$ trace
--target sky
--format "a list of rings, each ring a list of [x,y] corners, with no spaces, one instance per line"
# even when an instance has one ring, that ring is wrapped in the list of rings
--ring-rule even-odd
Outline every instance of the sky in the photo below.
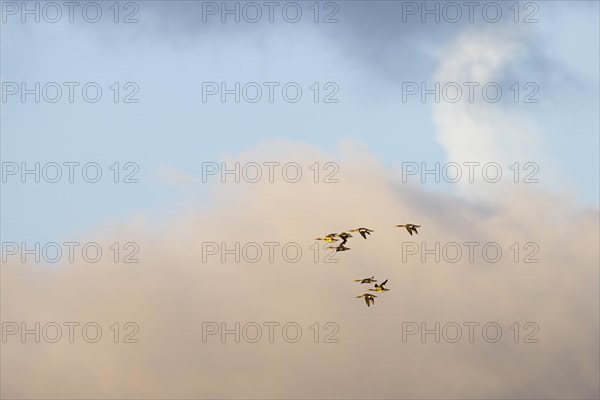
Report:
[[[469,9],[458,1],[460,19],[448,3],[375,1],[278,2],[269,21],[269,2],[144,1],[113,3],[78,3],[70,23],[68,7],[44,2],[2,2],[0,41],[2,189],[0,195],[1,227],[2,397],[17,398],[598,398],[599,394],[599,117],[599,7],[596,1],[478,2],[469,21]],[[366,241],[355,232],[347,252],[328,252],[313,238],[362,226],[375,230]],[[368,289],[353,280],[369,276],[388,281],[389,292],[379,294],[373,307],[354,297]],[[92,344],[77,334],[70,343],[63,322],[101,325],[103,338]],[[28,327],[57,322],[64,334],[57,342],[21,335],[24,321]],[[221,337],[223,325],[233,330],[236,323],[261,325],[263,336],[256,342],[230,334]],[[300,325],[303,339],[291,344],[277,329],[272,344],[265,323]],[[477,330],[489,323],[502,328],[501,339],[492,343]],[[91,242],[103,251],[95,263],[78,250]],[[137,343],[125,343],[127,322],[135,323]],[[406,223],[422,224],[417,237],[394,225]],[[422,325],[450,329],[420,337]],[[463,328],[460,340],[447,340],[454,323]],[[240,164],[240,179],[219,173]],[[70,262],[65,242],[79,243]],[[32,90],[39,81],[39,103],[34,92],[21,97],[23,87]],[[222,9],[238,6],[240,22]],[[464,243],[478,243],[472,261]],[[496,260],[480,248],[502,249]],[[468,323],[476,323],[473,342],[468,339]],[[26,253],[38,243],[40,260]],[[265,243],[278,243],[271,260]],[[96,103],[91,99],[97,86],[103,93]],[[40,172],[21,175],[39,163]],[[41,15],[23,13],[24,4]],[[58,86],[63,96],[52,103]],[[75,168],[71,183],[68,164]],[[258,165],[261,176],[252,183]],[[217,325],[220,332],[206,336]]]

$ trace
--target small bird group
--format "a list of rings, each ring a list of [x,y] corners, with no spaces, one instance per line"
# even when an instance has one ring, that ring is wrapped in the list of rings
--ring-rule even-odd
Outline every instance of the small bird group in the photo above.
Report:
[[[341,233],[331,233],[322,238],[316,238],[315,240],[324,241],[328,243],[334,243],[341,239],[341,243],[335,246],[328,246],[327,249],[335,249],[336,252],[350,250],[350,248],[345,246],[349,238],[354,237],[349,233],[343,232]],[[356,280],[353,282],[358,282],[362,284],[368,284],[375,283],[374,288],[368,289],[368,291],[383,293],[389,290],[383,286],[387,284],[388,279],[378,285],[377,282],[373,277]],[[396,227],[405,228],[412,237],[413,233],[418,234],[417,228],[421,228],[421,225],[409,224],[396,225]],[[368,308],[372,303],[374,306],[376,295],[368,293],[355,297],[358,298],[364,298]],[[374,231],[367,228],[359,228],[348,230],[348,232],[358,232],[365,239]]]
[[[326,235],[324,238],[318,238],[314,239],[324,241],[330,243],[337,242],[339,237],[342,241],[338,246],[329,246],[328,249],[335,249],[336,252],[341,251],[346,251],[351,249],[345,246],[349,238],[354,237],[349,233],[343,232],[341,233],[334,233]],[[367,239],[366,235],[370,235],[373,230],[366,228],[358,228],[349,230],[348,232],[359,232],[364,239]]]
[[[322,238],[316,238],[316,240],[324,241],[328,243],[333,243],[338,241],[338,238],[343,240],[340,244],[336,246],[329,246],[328,249],[335,249],[337,253],[337,251],[343,251],[350,250],[350,248],[344,246],[347,242],[348,238],[354,237],[349,233],[344,232],[340,233],[333,233],[329,234]],[[413,233],[418,234],[417,228],[421,228],[421,225],[409,224],[400,224],[395,227],[404,227],[412,237]],[[359,228],[350,230],[347,232],[358,232],[365,239],[367,239],[367,235],[369,235],[374,231],[370,229],[366,228]]]
[[[366,283],[368,284],[375,283],[374,288],[368,289],[369,291],[378,292],[382,293],[391,290],[384,287],[387,283],[388,279],[378,285],[375,280],[373,275],[373,277],[356,280],[353,282],[358,282],[362,284]],[[375,298],[378,296],[368,293],[355,297],[358,298],[364,298],[366,303],[369,308],[370,305],[375,303]]]

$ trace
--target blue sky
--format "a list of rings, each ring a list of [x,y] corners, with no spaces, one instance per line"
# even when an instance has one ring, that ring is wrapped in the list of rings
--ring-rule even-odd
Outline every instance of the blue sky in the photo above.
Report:
[[[220,23],[212,18],[203,25],[198,2],[141,2],[137,24],[114,24],[108,17],[93,25],[78,18],[74,23],[22,23],[12,15],[2,25],[2,50],[1,73],[3,82],[98,82],[105,92],[101,101],[93,104],[78,99],[73,103],[22,103],[11,98],[2,104],[2,162],[100,162],[106,175],[114,161],[138,163],[138,184],[115,184],[104,178],[100,183],[21,183],[13,177],[2,188],[2,240],[60,240],[109,220],[124,220],[141,212],[157,218],[168,215],[190,200],[202,204],[207,188],[200,185],[184,191],[164,183],[156,171],[161,166],[171,166],[189,175],[200,176],[202,161],[218,161],[269,140],[287,139],[310,144],[330,153],[334,162],[341,140],[361,140],[387,166],[398,169],[403,161],[450,162],[448,150],[436,139],[435,102],[402,101],[402,81],[433,82],[444,57],[439,55],[463,33],[487,28],[490,24],[478,17],[474,23],[421,22],[414,17],[402,24],[399,4],[391,2],[341,2],[337,24],[314,24],[308,17],[293,25],[278,18],[275,23]],[[582,205],[598,205],[598,2],[539,2],[538,24],[513,24],[505,7],[502,30],[522,29],[521,50],[508,60],[493,79],[507,87],[513,82],[536,82],[540,87],[538,104],[511,103],[506,95],[500,103],[509,112],[518,113],[536,126],[542,140],[527,161],[540,162],[540,179],[545,190],[561,193],[570,192]],[[279,95],[274,103],[202,102],[202,82],[299,82],[305,94],[299,103],[286,103]],[[140,87],[137,104],[112,103],[108,87],[114,82],[135,82]],[[314,82],[335,82],[339,87],[338,104],[312,103],[308,87]],[[453,185],[432,185],[431,190],[454,191]]]
[[[1,242],[51,242],[100,242],[104,257],[93,263],[76,250],[74,261],[36,262],[13,253],[1,267],[2,328],[38,321],[96,321],[104,330],[104,343],[91,344],[84,340],[56,343],[26,341],[13,334],[2,348],[2,397],[13,398],[529,398],[599,398],[599,389],[599,128],[599,3],[595,1],[519,1],[520,20],[513,23],[514,2],[482,3],[481,8],[501,4],[504,18],[493,24],[477,14],[474,22],[451,23],[402,17],[403,7],[425,2],[361,1],[337,2],[339,24],[313,23],[309,1],[300,3],[306,18],[298,22],[221,23],[217,17],[202,23],[202,4],[194,1],[119,3],[123,8],[138,5],[135,24],[113,23],[110,2],[102,3],[104,19],[94,24],[83,20],[25,23],[11,12],[23,2],[2,2],[0,74],[2,85],[0,153],[4,169],[16,164],[79,162],[74,183],[68,183],[66,166],[60,183],[23,183],[13,175],[1,187]],[[315,161],[339,164],[339,183],[287,182],[240,184],[202,183],[202,162],[300,162],[306,176]],[[504,178],[499,184],[471,183],[402,182],[402,163],[462,163],[471,161],[500,163]],[[237,322],[298,321],[307,339],[292,345],[285,340],[245,343],[200,340],[207,321],[233,326]],[[293,104],[277,96],[274,102],[202,101],[202,82],[296,82],[303,90],[303,98]],[[483,101],[478,90],[475,101],[402,101],[403,84],[414,81],[431,87],[437,82],[495,83],[504,93],[497,103]],[[79,82],[74,102],[38,103],[9,95],[14,83]],[[402,340],[405,322],[423,327],[459,325],[479,323],[475,342],[464,328],[460,341]],[[316,236],[361,226],[375,230],[366,241],[357,234],[349,240],[351,252],[314,254]],[[232,248],[276,241],[280,247],[274,260],[254,260],[230,258]],[[388,288],[371,307],[355,297],[367,289],[353,280],[373,275]],[[139,344],[115,343],[110,332],[115,321],[134,321],[139,327]],[[339,343],[328,345],[311,341],[310,325],[332,321],[339,326]],[[508,167],[534,161],[539,167],[537,184],[513,183]],[[133,242],[139,247],[138,264],[112,257],[111,244]],[[310,86],[335,83],[337,103],[313,102]],[[97,163],[103,174],[98,184],[83,181],[80,164]],[[97,103],[84,102],[79,88],[92,81],[104,92]],[[291,262],[281,256],[286,243],[298,245],[305,257]],[[505,334],[493,344],[482,333],[490,322],[499,325]],[[114,87],[121,94],[138,87],[135,103],[113,102]],[[461,260],[437,257],[451,245],[463,249]],[[124,183],[127,161],[137,164],[136,183]],[[536,86],[538,103],[523,103],[527,83]],[[420,224],[417,237],[393,225],[405,223]],[[485,259],[487,245],[502,249],[502,259]],[[221,243],[221,254],[206,258],[205,245]],[[536,326],[538,342],[526,343],[527,327]],[[538,23],[523,24],[524,12],[534,10]],[[467,258],[466,243],[477,244],[474,261]],[[420,253],[406,259],[409,244],[420,245]],[[517,81],[521,97],[514,103],[510,88]],[[120,183],[113,183],[114,162],[119,162]],[[322,14],[335,3],[320,2]],[[338,264],[320,260],[333,255]]]

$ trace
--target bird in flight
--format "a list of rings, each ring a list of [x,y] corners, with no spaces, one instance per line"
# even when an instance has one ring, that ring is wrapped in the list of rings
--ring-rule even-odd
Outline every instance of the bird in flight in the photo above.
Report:
[[[361,284],[368,283],[374,283],[378,281],[374,279],[374,276],[370,277],[372,278],[367,278],[356,280],[353,281],[356,282],[360,282]]]
[[[340,233],[331,233],[325,237],[329,237],[333,238],[338,237],[343,240],[342,241],[341,245],[345,245],[348,240],[348,238],[352,237],[352,235],[348,233],[344,232]]]
[[[366,228],[359,228],[355,229],[349,230],[349,232],[359,232],[364,239],[367,239],[366,235],[370,235],[373,230]]]
[[[354,237],[351,234],[344,232],[341,233],[336,235],[338,237],[341,239],[342,239],[342,245],[346,243],[348,238]]]
[[[347,241],[347,239],[353,237],[350,233],[343,232],[339,234],[337,233],[331,233],[327,235],[323,238],[315,238],[315,240],[321,240],[330,243],[335,242],[339,239],[336,238],[342,239],[341,245],[344,245]]]
[[[324,241],[330,243],[335,242],[339,239],[334,238],[336,237],[328,236],[324,237],[326,238],[315,238],[315,240],[319,240]]]
[[[396,227],[405,227],[410,234],[411,235],[413,235],[413,231],[418,234],[418,232],[416,228],[419,228],[420,226],[421,225],[408,224],[404,224],[402,225],[396,225]]]
[[[369,308],[372,303],[373,305],[377,296],[370,294],[364,294],[360,296],[356,296],[356,298],[364,298],[366,303]]]
[[[343,241],[340,245],[336,246],[329,246],[328,249],[334,249],[337,251],[335,252],[350,250],[350,248],[344,246],[344,242]]]
[[[388,291],[391,289],[384,288],[384,286],[388,281],[387,279],[379,285],[377,284],[375,284],[375,288],[373,289],[369,289],[369,291],[382,292]]]

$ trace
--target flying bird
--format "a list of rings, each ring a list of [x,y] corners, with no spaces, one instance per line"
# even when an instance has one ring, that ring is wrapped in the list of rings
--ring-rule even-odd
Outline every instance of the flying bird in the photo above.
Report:
[[[343,240],[342,241],[341,245],[344,245],[347,241],[347,239],[353,237],[351,234],[344,232],[340,233],[342,234],[337,234],[336,236]]]
[[[356,280],[353,281],[356,282],[360,282],[361,284],[368,283],[374,283],[378,281],[374,279],[374,276],[370,277],[372,278],[367,278]]]
[[[364,298],[366,303],[369,308],[372,303],[373,305],[377,296],[370,294],[364,294],[360,296],[356,296],[356,298]]]
[[[370,235],[373,230],[366,228],[359,228],[355,229],[349,230],[349,232],[359,232],[365,240],[366,239],[367,239],[366,235]]]
[[[337,251],[335,252],[350,250],[350,248],[344,246],[344,243],[339,244],[341,245],[335,246],[329,246],[328,249],[334,249]]]
[[[404,224],[402,225],[396,225],[396,227],[405,227],[410,234],[411,235],[413,235],[413,231],[418,234],[418,232],[416,228],[419,228],[420,226],[421,225],[408,224]]]
[[[369,289],[369,291],[382,292],[388,291],[391,289],[384,288],[384,286],[388,281],[387,279],[379,285],[377,284],[375,284],[375,288],[373,289]]]
[[[315,238],[315,240],[319,240],[324,241],[330,243],[335,242],[339,239],[337,239],[331,236],[327,236],[324,238]]]

